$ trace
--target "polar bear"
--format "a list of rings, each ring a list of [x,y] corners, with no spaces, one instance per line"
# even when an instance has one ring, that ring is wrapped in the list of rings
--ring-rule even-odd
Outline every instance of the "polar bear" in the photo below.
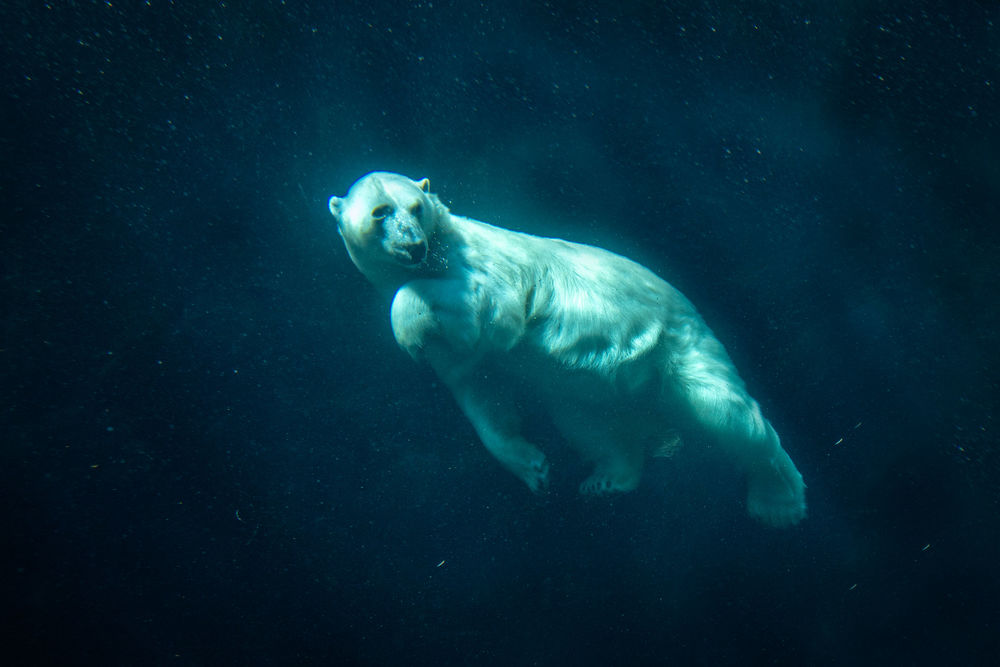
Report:
[[[430,190],[428,179],[416,181],[395,173],[373,172],[359,179],[344,197],[330,197],[329,207],[354,265],[391,300],[391,325],[397,343],[415,359],[426,361],[447,386],[489,452],[536,493],[547,488],[550,464],[538,446],[523,437],[520,423],[524,405],[540,406],[570,446],[594,464],[593,472],[579,487],[583,494],[601,494],[630,491],[638,486],[645,459],[690,439],[718,451],[744,471],[749,481],[748,514],[771,526],[795,525],[807,515],[802,477],[753,398],[749,396],[728,355],[692,305],[679,291],[639,264],[599,248],[511,231],[452,214]]]

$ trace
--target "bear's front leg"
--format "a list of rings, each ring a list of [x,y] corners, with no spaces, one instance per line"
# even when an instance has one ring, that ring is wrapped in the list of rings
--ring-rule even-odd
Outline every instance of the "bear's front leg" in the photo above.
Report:
[[[525,483],[532,492],[541,493],[548,488],[549,464],[541,451],[522,437],[520,433],[520,421],[516,408],[511,401],[496,391],[491,391],[484,381],[478,382],[471,378],[463,378],[448,383],[460,407],[472,424],[484,445],[496,459]]]
[[[543,453],[521,436],[519,415],[509,393],[494,384],[497,380],[483,376],[482,362],[486,353],[497,349],[506,350],[523,330],[523,304],[518,312],[521,318],[509,316],[509,309],[501,320],[491,319],[487,336],[480,321],[480,314],[491,309],[496,303],[483,304],[486,295],[480,290],[470,288],[467,281],[456,279],[418,279],[405,284],[395,295],[391,310],[392,326],[397,342],[415,358],[426,359],[441,379],[450,389],[487,449],[535,493],[545,490],[548,484],[548,463]]]

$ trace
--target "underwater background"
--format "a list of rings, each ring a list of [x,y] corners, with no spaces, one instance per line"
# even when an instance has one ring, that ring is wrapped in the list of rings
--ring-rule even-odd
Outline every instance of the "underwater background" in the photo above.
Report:
[[[0,8],[2,309],[0,435],[0,630],[5,664],[195,665],[938,664],[994,664],[1000,651],[1000,447],[997,440],[1000,222],[1000,10],[996,2],[558,2],[79,2],[5,2]],[[491,458],[431,370],[412,361],[392,340],[387,305],[351,264],[325,204],[371,169],[424,177],[455,213],[521,231],[599,245],[644,263],[691,298],[726,347],[808,483],[809,518],[791,530],[766,529],[745,516],[743,481],[733,471],[683,455],[649,463],[638,491],[608,500],[583,499],[575,491],[586,470],[553,444],[552,490],[536,498]]]

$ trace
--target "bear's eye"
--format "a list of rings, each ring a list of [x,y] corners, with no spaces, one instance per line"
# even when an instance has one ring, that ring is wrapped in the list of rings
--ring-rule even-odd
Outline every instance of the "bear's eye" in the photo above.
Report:
[[[385,204],[375,207],[371,212],[372,217],[377,220],[382,220],[388,216],[392,213],[392,206]]]
[[[416,202],[409,208],[410,212],[413,216],[418,217],[422,210],[422,206],[421,202]]]

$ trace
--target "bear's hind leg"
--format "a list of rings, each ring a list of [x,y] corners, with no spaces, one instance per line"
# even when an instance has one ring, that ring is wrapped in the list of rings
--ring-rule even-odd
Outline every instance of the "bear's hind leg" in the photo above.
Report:
[[[748,495],[747,508],[750,515],[766,524],[777,527],[784,527],[796,524],[806,516],[806,506],[804,493],[805,487],[802,477],[786,452],[778,444],[768,455],[761,457],[748,466]]]
[[[715,396],[711,402],[720,410],[718,419],[708,419],[703,423],[713,434],[729,458],[738,462],[746,472],[748,485],[747,510],[752,517],[774,527],[784,527],[796,524],[806,516],[805,484],[802,477],[789,456],[781,446],[779,437],[771,425],[760,413],[759,406],[747,395],[745,400],[736,400],[724,407],[720,406]]]
[[[694,349],[680,372],[683,398],[693,419],[722,448],[726,457],[739,463],[748,476],[748,493],[747,508],[750,515],[768,525],[782,527],[796,524],[806,516],[805,486],[802,477],[789,456],[781,446],[779,437],[769,422],[764,418],[756,401],[747,394],[721,346],[714,340],[708,350]]]

